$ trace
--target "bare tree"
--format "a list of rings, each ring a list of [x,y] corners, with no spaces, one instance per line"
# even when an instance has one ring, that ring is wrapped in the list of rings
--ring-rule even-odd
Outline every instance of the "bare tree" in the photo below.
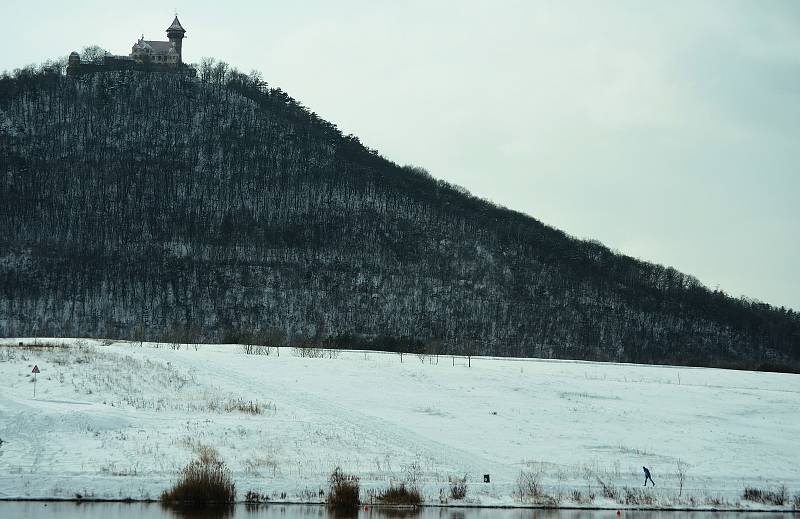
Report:
[[[679,497],[682,496],[682,491],[686,478],[686,474],[687,464],[679,459],[676,463],[676,474],[678,479],[679,485]]]
[[[97,45],[90,45],[82,48],[81,53],[81,59],[84,61],[92,61],[103,58],[108,52],[107,50]]]

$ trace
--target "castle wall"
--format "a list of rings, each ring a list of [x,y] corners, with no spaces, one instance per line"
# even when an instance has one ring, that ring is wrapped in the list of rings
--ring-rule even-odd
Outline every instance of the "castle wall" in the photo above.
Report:
[[[193,68],[185,65],[169,64],[147,63],[138,62],[131,60],[119,60],[107,64],[95,63],[90,63],[70,64],[67,68],[67,74],[71,76],[83,75],[88,73],[131,70],[134,71],[172,73],[180,73],[195,77],[197,71]]]

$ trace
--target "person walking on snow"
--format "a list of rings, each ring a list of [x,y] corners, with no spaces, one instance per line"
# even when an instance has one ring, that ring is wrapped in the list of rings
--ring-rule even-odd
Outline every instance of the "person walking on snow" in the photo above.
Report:
[[[655,485],[650,472],[647,468],[643,466],[643,470],[645,475],[645,479],[644,486],[646,487],[648,479],[652,484],[654,487]]]

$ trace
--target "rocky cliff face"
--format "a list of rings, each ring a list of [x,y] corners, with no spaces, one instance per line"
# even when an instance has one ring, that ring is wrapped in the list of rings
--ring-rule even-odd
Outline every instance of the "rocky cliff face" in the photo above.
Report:
[[[316,343],[341,336],[384,337],[391,346],[496,354],[747,367],[769,364],[787,369],[800,367],[800,318],[797,313],[709,291],[689,275],[613,253],[598,243],[576,240],[525,215],[482,201],[416,168],[396,166],[306,110],[280,90],[270,90],[236,72],[198,79],[171,74],[109,71],[72,78],[43,73],[2,79],[0,88],[0,335],[84,336],[156,339],[165,337],[231,341],[258,334]]]

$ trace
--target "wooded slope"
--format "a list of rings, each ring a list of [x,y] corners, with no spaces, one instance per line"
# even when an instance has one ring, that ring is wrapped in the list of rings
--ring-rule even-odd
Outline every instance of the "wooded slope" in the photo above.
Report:
[[[0,336],[29,335],[239,341],[256,336],[285,342],[369,346],[512,355],[742,367],[800,369],[800,316],[794,312],[708,290],[688,274],[614,253],[599,243],[577,240],[530,217],[483,201],[418,169],[395,165],[308,111],[280,90],[269,90],[256,79],[223,71],[222,75],[201,74],[199,80],[173,73],[111,72],[68,78],[54,73],[22,74],[0,80]]]

